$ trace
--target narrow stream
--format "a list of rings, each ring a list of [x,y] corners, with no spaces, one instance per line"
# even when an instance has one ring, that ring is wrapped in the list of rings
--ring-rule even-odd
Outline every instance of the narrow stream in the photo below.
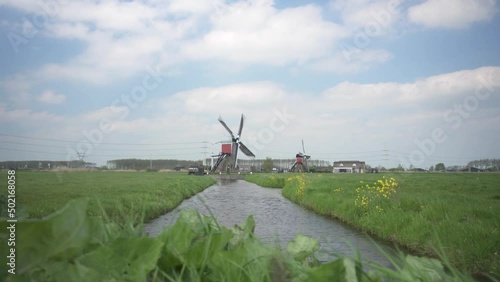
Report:
[[[317,258],[322,261],[331,261],[335,259],[334,253],[348,256],[352,255],[351,245],[359,251],[363,259],[376,262],[385,266],[391,266],[388,261],[375,245],[376,243],[384,252],[393,253],[393,248],[384,243],[372,240],[365,234],[352,229],[345,225],[315,213],[293,203],[282,196],[281,189],[264,188],[242,180],[232,181],[233,182],[218,183],[208,188],[196,196],[186,200],[172,211],[146,224],[145,229],[148,235],[155,236],[168,226],[174,223],[183,209],[197,209],[201,213],[209,215],[207,206],[214,215],[220,224],[230,227],[242,224],[249,215],[253,215],[256,224],[255,233],[264,243],[275,244],[279,242],[283,248],[299,233],[315,238],[319,241],[320,247]]]

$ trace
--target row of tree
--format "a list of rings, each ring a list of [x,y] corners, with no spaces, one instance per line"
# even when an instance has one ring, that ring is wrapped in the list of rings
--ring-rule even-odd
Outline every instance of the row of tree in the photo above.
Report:
[[[37,169],[52,169],[64,167],[75,168],[84,168],[95,167],[96,164],[77,160],[69,161],[62,161],[40,160],[28,160],[26,161],[6,161],[0,162],[0,169],[26,169],[30,170]]]
[[[203,161],[195,161],[171,159],[158,159],[154,160],[140,159],[118,159],[107,161],[108,168],[115,169],[145,170],[150,169],[181,169],[201,165]],[[87,167],[95,167],[95,164],[79,161],[52,161],[44,160],[42,161],[34,160],[28,161],[8,161],[0,162],[0,168],[5,169],[9,168],[22,169],[53,169],[59,167],[68,167],[72,168]],[[500,171],[500,159],[480,159],[478,160],[470,161],[465,167],[459,166],[446,167],[444,163],[439,163],[428,168],[428,171],[434,172],[451,171]],[[395,172],[402,171],[425,171],[424,169],[411,166],[406,170],[401,164],[397,167],[393,168],[386,168],[381,166],[373,168],[366,164],[366,171],[371,171],[375,169],[378,171],[391,171]],[[327,166],[308,165],[311,172],[331,172],[332,167],[326,162]],[[274,163],[272,159],[268,157],[263,162],[260,171],[269,172],[273,171]],[[256,171],[256,167],[252,165],[252,171]]]
[[[467,164],[467,167],[472,167],[484,170],[500,170],[500,159],[479,159],[481,160],[476,160],[472,161]]]
[[[202,164],[202,161],[176,160],[178,159],[157,159],[153,160],[141,159],[119,159],[115,160],[111,160],[107,162],[108,168],[112,169],[135,170],[142,170],[153,169],[157,170],[162,169],[167,169],[178,170],[188,168],[191,166],[197,166]]]

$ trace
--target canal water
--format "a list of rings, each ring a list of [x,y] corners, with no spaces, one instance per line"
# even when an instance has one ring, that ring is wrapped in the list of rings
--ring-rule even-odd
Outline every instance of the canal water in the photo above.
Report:
[[[352,246],[359,251],[363,259],[376,262],[385,266],[390,266],[389,262],[376,246],[388,253],[394,252],[393,248],[382,242],[373,240],[366,235],[334,220],[316,214],[290,201],[282,196],[281,189],[266,188],[241,180],[219,182],[200,193],[196,196],[186,200],[172,211],[152,221],[145,225],[145,230],[148,235],[155,236],[161,232],[164,228],[174,223],[182,210],[191,209],[197,209],[200,213],[209,215],[209,208],[220,224],[231,227],[236,224],[241,225],[249,215],[253,215],[256,224],[255,233],[264,243],[274,245],[278,243],[284,248],[299,233],[315,238],[320,244],[320,249],[317,254],[318,259],[325,262],[335,260],[335,254],[349,256],[353,255]]]

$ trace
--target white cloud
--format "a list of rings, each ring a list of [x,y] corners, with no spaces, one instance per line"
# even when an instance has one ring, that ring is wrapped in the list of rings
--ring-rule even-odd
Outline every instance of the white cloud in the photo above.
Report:
[[[496,0],[428,0],[421,4],[413,6],[408,9],[408,16],[410,21],[430,28],[465,28],[476,22],[487,21],[491,19],[496,12]]]
[[[27,103],[31,98],[30,90],[32,86],[33,80],[27,76],[23,74],[19,74],[15,75],[8,76],[5,80],[0,80],[0,88],[2,88],[4,93],[8,96],[9,100],[13,102],[17,105],[23,105]]]
[[[369,49],[365,50],[359,50],[358,52],[340,53],[340,52],[334,56],[331,56],[327,58],[318,60],[310,64],[310,67],[314,70],[342,73],[357,73],[365,71],[369,69],[374,65],[384,63],[393,58],[393,55],[385,50],[372,50]]]
[[[338,11],[345,26],[352,29],[367,29],[372,30],[377,33],[375,36],[382,35],[388,33],[401,18],[401,10],[400,5],[403,0],[393,0],[389,1],[385,0],[332,0],[329,5],[334,11]]]
[[[321,93],[301,94],[292,92],[285,87],[271,82],[244,83],[192,89],[161,98],[150,98],[136,108],[125,118],[115,115],[124,113],[125,109],[106,107],[82,114],[70,115],[63,117],[45,112],[37,112],[29,109],[7,110],[6,105],[0,105],[0,113],[10,123],[28,124],[37,130],[37,136],[44,132],[54,139],[77,140],[86,138],[82,132],[92,132],[95,138],[100,120],[107,119],[112,121],[113,133],[102,133],[103,142],[136,143],[159,143],[172,142],[191,149],[184,151],[171,151],[181,158],[201,158],[200,144],[183,146],[182,142],[210,142],[208,152],[217,152],[219,146],[210,144],[227,138],[227,133],[217,121],[218,115],[222,116],[231,129],[237,130],[241,113],[247,116],[242,141],[254,150],[258,157],[292,157],[300,148],[300,140],[304,138],[308,152],[316,159],[361,158],[376,166],[382,158],[371,153],[366,157],[355,152],[382,150],[385,143],[390,150],[402,152],[405,158],[415,149],[414,140],[429,139],[434,128],[443,128],[449,137],[447,144],[436,148],[436,152],[446,155],[462,152],[464,146],[472,136],[482,136],[486,145],[499,138],[497,126],[500,103],[498,92],[500,88],[500,67],[484,67],[427,77],[405,83],[388,82],[371,84],[348,82],[339,83]],[[478,102],[467,118],[463,118],[458,129],[452,128],[456,123],[445,120],[442,115],[457,105],[464,106],[475,94]],[[127,157],[171,156],[164,152],[141,151],[146,147],[138,147],[113,153]],[[293,117],[279,130],[269,131],[272,127],[284,125],[277,118],[276,111],[289,113]],[[99,158],[104,146],[98,145],[88,159]],[[494,152],[493,148],[484,148],[483,144],[475,139],[475,144],[486,152]],[[264,132],[268,134],[264,142],[255,143]],[[430,157],[428,166],[434,163],[435,158]],[[60,122],[60,126],[54,129],[53,122]],[[173,146],[156,146],[163,150]],[[477,98],[477,89],[483,98]],[[399,163],[399,158],[390,160]],[[101,157],[103,161],[111,158]],[[354,152],[350,155],[345,152]]]
[[[496,67],[485,67],[472,70],[466,70],[423,78],[411,83],[397,83],[391,82],[371,84],[361,84],[346,82],[340,83],[334,87],[327,90],[322,94],[326,100],[334,102],[331,106],[331,110],[347,111],[354,109],[362,109],[379,111],[383,107],[387,107],[392,110],[413,108],[416,109],[429,109],[437,106],[444,110],[447,107],[452,107],[454,103],[461,101],[464,95],[473,95],[478,88],[482,91],[500,88],[500,68]]]
[[[217,11],[224,8],[225,4],[223,0],[202,1],[196,0],[174,0],[172,1],[168,1],[168,11],[172,13],[196,14],[206,14],[212,11]]]
[[[51,90],[45,90],[38,98],[38,100],[43,103],[50,104],[61,104],[65,102],[66,98],[66,96],[62,94],[56,94]]]
[[[118,120],[122,118],[120,117],[131,110],[126,106],[109,106],[89,112],[85,113],[79,117],[79,120],[82,120],[92,122],[99,122],[105,120],[113,121],[114,120]]]
[[[212,29],[200,39],[196,39],[186,44],[183,49],[185,56],[192,59],[214,59],[245,64],[264,64],[269,65],[302,64],[306,63],[313,59],[320,58],[328,55],[337,40],[348,35],[347,30],[341,26],[324,20],[319,7],[312,5],[303,6],[278,10],[273,7],[272,1],[248,1],[234,3],[225,10],[211,18]]]
[[[11,123],[22,124],[25,126],[38,127],[38,126],[42,127],[47,126],[51,127],[56,123],[62,122],[65,119],[61,116],[49,113],[45,111],[41,112],[25,108],[21,109],[10,109],[4,104],[0,102],[0,114],[2,117],[2,123]]]
[[[13,21],[10,26],[16,27],[15,32],[22,36],[27,24],[36,31],[32,36],[42,36],[60,39],[77,39],[83,43],[83,52],[63,63],[48,63],[30,72],[30,75],[44,80],[61,79],[79,80],[99,84],[105,83],[111,80],[127,78],[151,65],[169,66],[179,60],[178,49],[182,40],[201,26],[198,20],[199,15],[195,13],[187,15],[185,13],[191,11],[196,6],[183,4],[179,1],[165,3],[161,1],[135,2],[113,1],[70,1],[59,5],[54,0],[53,6],[45,10],[30,1],[18,1],[1,3],[32,14],[23,18],[22,25]],[[211,4],[196,13],[208,13],[214,8]],[[38,23],[31,19],[36,15],[49,20]],[[22,44],[19,48],[26,47]],[[48,4],[44,2],[42,6]]]
[[[263,128],[268,128],[275,109],[281,110],[285,106],[295,117],[283,132],[277,133],[274,141],[269,143],[268,150],[283,151],[277,140],[281,140],[285,146],[291,146],[290,141],[302,138],[309,139],[315,152],[325,152],[332,143],[349,145],[354,142],[357,147],[368,147],[386,142],[395,146],[395,138],[399,138],[411,146],[414,139],[428,137],[430,130],[438,126],[450,128],[454,124],[445,120],[442,115],[475,95],[477,88],[482,94],[500,90],[500,67],[486,67],[477,69],[460,71],[429,77],[406,83],[391,82],[368,84],[345,82],[340,83],[318,95],[307,96],[303,94],[292,93],[281,86],[268,82],[240,84],[210,88],[201,88],[179,93],[163,101],[165,111],[184,117],[200,117],[199,130],[213,136],[211,129],[221,134],[226,134],[215,120],[221,113],[232,129],[236,126],[241,112],[247,116],[247,126],[245,137],[254,139]],[[500,110],[500,101],[493,93],[489,98],[480,100],[477,108],[464,123],[490,119]],[[489,123],[482,127],[482,132],[493,130]],[[460,136],[467,133],[464,126],[462,131],[458,131]],[[197,127],[194,122],[190,128]]]
[[[212,115],[217,116],[221,114],[237,116],[242,113],[250,111],[263,111],[268,110],[274,106],[286,103],[286,95],[284,89],[278,85],[270,82],[257,82],[253,83],[248,83],[236,84],[212,88],[199,88],[175,94],[172,98],[168,98],[164,105],[169,108],[184,113],[193,114]]]
[[[20,1],[0,3],[36,15],[48,15],[49,20],[36,27],[37,33],[33,35],[61,39],[79,40],[83,45],[81,53],[62,63],[49,62],[23,75],[42,81],[66,79],[89,82],[93,84],[104,84],[117,79],[125,79],[144,70],[147,66],[159,64],[163,68],[175,68],[184,63],[199,61],[210,61],[243,69],[249,65],[282,66],[294,65],[299,66],[316,65],[320,60],[325,62],[339,60],[338,54],[344,52],[337,47],[340,41],[352,37],[352,29],[323,18],[324,9],[314,4],[278,9],[271,0],[260,1],[256,0],[227,2],[220,0],[208,1],[201,4],[197,1],[168,1],[125,2],[114,0],[110,1],[71,1],[45,9],[48,13],[30,1]],[[349,72],[366,71],[371,65],[385,62],[383,50],[364,50],[365,54],[358,60],[340,62],[346,67],[338,68],[327,67],[328,62],[312,68],[324,71]],[[22,35],[22,27],[15,21],[10,24],[17,27],[17,31]],[[33,22],[28,16],[21,24]],[[373,8],[383,7],[380,1]],[[368,57],[376,53],[376,58],[368,59]]]

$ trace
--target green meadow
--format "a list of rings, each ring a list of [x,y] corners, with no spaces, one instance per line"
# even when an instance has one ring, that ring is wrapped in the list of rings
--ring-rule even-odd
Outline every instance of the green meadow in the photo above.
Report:
[[[136,222],[153,219],[169,211],[181,203],[183,199],[188,198],[203,190],[216,182],[213,178],[192,176],[182,173],[138,172],[56,172],[16,171],[16,189],[17,215],[32,218],[40,218],[60,209],[70,200],[85,197],[90,199],[88,210],[90,216],[101,216],[105,215],[118,222],[131,221]],[[4,189],[0,190],[0,195],[7,195],[7,172],[3,170],[0,174],[0,179],[5,179]]]
[[[423,257],[407,255],[397,259],[394,268],[381,267],[374,262],[367,263],[360,257],[343,257],[333,262],[322,264],[314,258],[319,246],[315,239],[299,235],[283,250],[262,245],[253,234],[255,224],[250,216],[241,226],[230,228],[219,226],[216,219],[189,212],[155,238],[146,237],[141,229],[142,223],[171,210],[181,202],[215,183],[214,178],[174,173],[142,172],[50,172],[16,171],[16,213],[19,220],[17,224],[17,276],[8,275],[5,263],[0,268],[0,276],[10,281],[273,281],[472,281],[468,274],[499,277],[499,268],[500,186],[500,174],[249,174],[246,180],[268,187],[282,188],[283,195],[292,201],[322,214],[347,222],[361,230],[409,249],[415,255],[440,258],[440,261]],[[8,235],[7,222],[2,220],[0,234],[3,244]],[[6,181],[0,195],[6,196]],[[8,248],[2,248],[1,254],[4,259]],[[4,170],[0,175],[6,180],[8,175]],[[5,209],[0,216],[5,219]]]
[[[400,246],[420,255],[446,258],[454,265],[471,273],[500,276],[500,174],[478,173],[445,174],[435,173],[413,173],[381,174],[280,174],[250,175],[245,180],[269,187],[283,187],[282,194],[292,201],[317,212],[348,223],[357,228],[379,238],[395,242]],[[391,186],[389,182],[392,177],[397,185]]]

